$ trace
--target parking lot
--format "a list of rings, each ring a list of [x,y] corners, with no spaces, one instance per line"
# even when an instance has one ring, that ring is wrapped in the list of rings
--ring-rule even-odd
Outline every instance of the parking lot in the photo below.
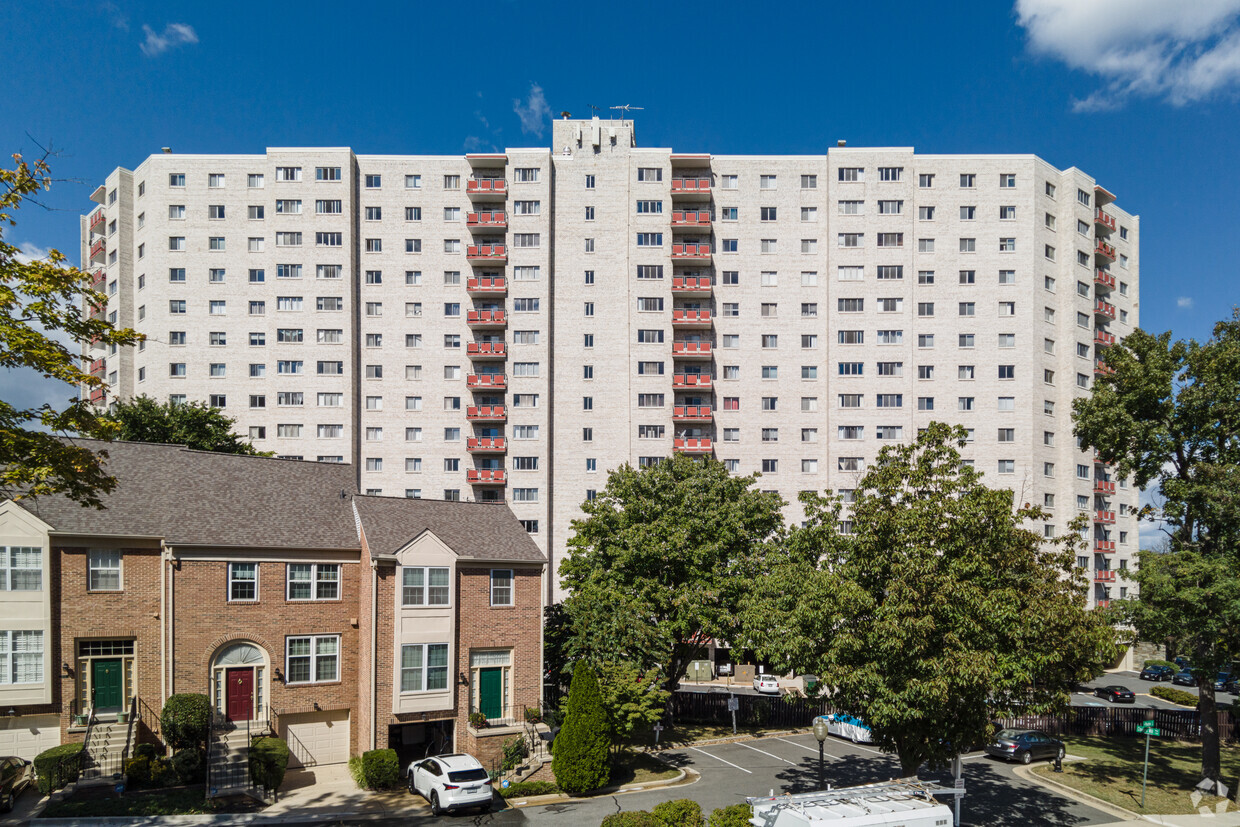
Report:
[[[1128,671],[1107,674],[1082,686],[1080,691],[1073,694],[1071,703],[1075,706],[1113,706],[1109,701],[1093,696],[1093,690],[1098,687],[1113,685],[1121,685],[1133,691],[1136,696],[1136,706],[1157,709],[1175,709],[1182,710],[1191,708],[1170,703],[1149,695],[1151,689],[1158,686],[1173,688],[1184,691],[1196,696],[1199,692],[1195,686],[1175,686],[1171,681],[1157,682],[1141,680],[1137,671]],[[1237,697],[1225,693],[1216,693],[1216,700],[1221,703],[1232,703]],[[1117,706],[1130,706],[1127,704],[1113,704]]]

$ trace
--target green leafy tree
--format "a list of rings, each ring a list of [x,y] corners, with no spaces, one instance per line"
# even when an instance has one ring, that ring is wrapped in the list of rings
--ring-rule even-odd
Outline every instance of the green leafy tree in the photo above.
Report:
[[[1129,478],[1140,489],[1155,485],[1164,499],[1160,514],[1147,507],[1141,516],[1164,519],[1169,536],[1166,551],[1141,551],[1138,568],[1125,574],[1138,585],[1138,595],[1113,603],[1120,618],[1131,624],[1141,638],[1158,643],[1171,639],[1190,655],[1197,674],[1203,735],[1202,780],[1220,780],[1220,752],[1214,674],[1228,669],[1240,642],[1240,310],[1234,310],[1231,318],[1217,323],[1208,342],[1173,341],[1170,333],[1153,335],[1139,329],[1105,351],[1105,362],[1114,371],[1099,378],[1090,397],[1074,400],[1074,419],[1082,447],[1094,449],[1101,460],[1114,466],[1118,478]]]
[[[575,667],[566,707],[564,723],[553,744],[552,770],[559,788],[570,794],[580,794],[606,785],[610,773],[609,754],[610,735],[608,719],[594,670],[582,660]]]
[[[0,400],[0,497],[8,498],[63,494],[85,506],[101,507],[100,495],[115,489],[116,481],[103,470],[106,451],[96,452],[71,440],[74,435],[106,440],[115,436],[115,425],[102,417],[88,399],[90,391],[107,387],[104,379],[91,373],[82,356],[65,339],[82,347],[92,341],[105,346],[133,345],[142,337],[130,329],[116,329],[101,313],[89,309],[106,305],[106,295],[91,289],[91,275],[65,264],[65,256],[53,249],[40,260],[26,260],[17,247],[2,240],[5,226],[16,226],[15,214],[28,199],[37,204],[37,193],[50,188],[52,182],[46,156],[31,164],[14,154],[14,168],[0,170],[0,369],[29,369],[46,378],[65,382],[67,400],[63,408],[47,403],[34,407],[20,407],[9,400]]]
[[[792,531],[789,558],[758,579],[743,608],[744,644],[771,659],[776,668],[818,674],[835,704],[865,719],[878,745],[897,754],[904,774],[913,775],[924,762],[944,767],[961,747],[981,742],[989,733],[990,719],[1016,711],[1043,711],[1063,706],[1074,683],[1095,677],[1114,654],[1114,633],[1101,615],[1085,610],[1086,581],[1074,564],[1075,549],[1081,542],[1076,529],[1052,543],[1027,526],[1045,517],[1039,509],[1015,505],[1012,491],[988,488],[977,471],[962,463],[958,447],[965,445],[965,429],[932,422],[912,444],[885,447],[857,485],[851,509],[852,534],[836,530],[843,506],[838,498],[806,493],[807,525]]]
[[[608,715],[609,727],[615,743],[621,745],[631,740],[637,733],[646,731],[662,718],[670,693],[661,686],[661,677],[658,667],[653,667],[643,670],[630,661],[617,661],[613,660],[595,664],[599,682],[602,702]]]
[[[224,415],[219,409],[200,402],[186,403],[161,403],[144,395],[129,401],[118,402],[108,414],[108,418],[118,426],[117,438],[130,441],[184,445],[194,449],[224,453],[255,455],[271,455],[256,450],[248,440],[237,435],[233,429],[236,421]]]
[[[627,464],[612,472],[597,498],[582,504],[586,517],[572,522],[573,534],[560,569],[563,586],[571,594],[563,604],[572,626],[568,649],[570,658],[586,657],[597,663],[613,660],[630,661],[642,672],[658,667],[665,689],[673,692],[710,637],[730,641],[736,629],[736,611],[750,579],[760,569],[773,540],[782,534],[781,497],[754,489],[755,476],[733,476],[715,459],[678,456],[638,471]]]
[[[181,693],[169,696],[161,711],[160,718],[163,740],[174,750],[203,747],[209,735],[211,715],[211,703],[206,695],[199,693]]]

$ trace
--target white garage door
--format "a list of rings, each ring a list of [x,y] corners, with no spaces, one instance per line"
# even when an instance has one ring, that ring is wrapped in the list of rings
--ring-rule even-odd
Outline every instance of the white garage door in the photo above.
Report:
[[[0,717],[0,756],[15,755],[32,761],[42,751],[60,745],[60,721],[57,715],[44,715],[42,716],[17,716],[12,718]]]
[[[308,713],[280,715],[281,735],[287,742],[290,750],[289,767],[298,767],[341,763],[348,762],[350,737],[349,709]]]

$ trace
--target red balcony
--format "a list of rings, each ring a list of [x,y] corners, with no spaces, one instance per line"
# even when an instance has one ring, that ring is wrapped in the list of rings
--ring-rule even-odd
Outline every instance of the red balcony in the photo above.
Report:
[[[1100,609],[1105,609],[1110,608],[1112,602],[1108,599],[1098,599],[1096,602],[1096,607]]]
[[[711,295],[713,288],[712,280],[708,277],[673,277],[671,290],[674,295]]]
[[[506,296],[506,277],[499,276],[491,277],[469,278],[466,283],[467,293],[474,296]]]
[[[674,451],[679,453],[694,454],[705,454],[713,452],[713,440],[710,438],[674,438]]]
[[[1116,339],[1115,335],[1099,329],[1095,329],[1094,341],[1096,345],[1110,346],[1115,344]]]
[[[712,222],[709,210],[697,211],[681,211],[677,210],[672,213],[671,227],[676,228],[709,228]]]
[[[101,208],[95,211],[90,217],[89,222],[89,230],[91,233],[104,234],[105,219],[104,210]]]
[[[103,404],[106,398],[106,389],[102,388],[92,388],[89,398],[91,403],[99,405]]]
[[[507,261],[505,245],[496,245],[471,245],[467,247],[466,257],[470,262],[486,264],[495,263],[503,263]]]
[[[498,327],[504,327],[506,324],[506,311],[499,309],[492,310],[470,310],[467,314],[467,325],[473,328]]]
[[[489,212],[472,212],[467,214],[467,226],[471,228],[492,229],[502,229],[507,227],[507,220],[506,213],[502,211],[491,211]]]
[[[673,356],[685,358],[710,358],[712,351],[712,344],[709,342],[673,342]]]
[[[467,354],[470,358],[477,359],[505,359],[507,355],[505,342],[467,342]]]
[[[1105,570],[1096,570],[1094,573],[1094,578],[1095,582],[1106,583],[1114,583],[1116,580],[1116,570],[1103,569]]]
[[[506,439],[503,437],[469,437],[467,440],[467,452],[481,454],[488,453],[506,453]]]
[[[106,275],[104,270],[98,270],[92,274],[91,290],[103,292],[106,280]]]
[[[1114,368],[1108,366],[1100,360],[1096,360],[1095,365],[1094,372],[1096,376],[1102,376],[1114,374]]]
[[[92,375],[102,377],[106,371],[105,359],[95,359],[91,362],[89,371]]]
[[[507,481],[506,476],[506,471],[503,469],[467,469],[467,479],[470,484],[481,485],[486,485],[490,484],[499,485],[505,485]]]
[[[710,390],[712,386],[712,376],[707,374],[674,374],[673,379],[673,388],[693,388],[705,390]]]
[[[1116,285],[1116,279],[1115,275],[1104,270],[1100,269],[1096,269],[1095,274],[1095,284],[1106,287],[1110,289],[1115,289]]]
[[[709,244],[673,244],[671,258],[675,261],[696,261],[707,262],[711,260],[711,248]]]
[[[1116,319],[1116,306],[1101,299],[1097,299],[1095,306],[1095,314],[1100,315],[1112,320]]]
[[[485,391],[506,389],[507,385],[507,377],[503,374],[469,374],[467,377],[467,387],[472,390],[478,390]]]
[[[673,409],[673,421],[682,422],[709,422],[713,421],[713,415],[712,406],[675,406]]]
[[[711,190],[711,178],[701,178],[681,177],[679,178],[673,178],[671,182],[671,192],[673,195],[684,194],[709,194]]]
[[[673,309],[672,322],[674,326],[687,327],[703,327],[712,325],[712,315],[710,310]]]
[[[502,422],[506,421],[506,407],[503,405],[487,405],[483,406],[468,406],[466,412],[466,417],[469,421],[476,422]]]
[[[1107,480],[1095,479],[1094,484],[1094,494],[1113,495],[1116,491],[1116,482]]]
[[[1115,248],[1111,245],[1099,239],[1096,242],[1095,254],[1098,256],[1113,262],[1117,259]]]
[[[467,194],[471,196],[486,197],[505,197],[507,191],[506,180],[502,178],[472,178],[466,181]]]
[[[89,257],[91,263],[99,262],[102,263],[106,254],[106,247],[104,239],[99,239],[90,246]]]
[[[1095,522],[1102,524],[1114,524],[1116,519],[1115,514],[1113,511],[1100,510],[1095,512]]]
[[[1094,551],[1098,553],[1114,553],[1116,550],[1116,545],[1115,541],[1105,540],[1094,540]]]
[[[1100,208],[1095,209],[1095,223],[1101,227],[1106,228],[1106,230],[1112,232],[1116,230],[1116,221],[1114,217],[1109,215]]]

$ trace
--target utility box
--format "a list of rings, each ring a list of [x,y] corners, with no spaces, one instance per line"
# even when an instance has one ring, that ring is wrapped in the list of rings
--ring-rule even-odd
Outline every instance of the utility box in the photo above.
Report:
[[[688,666],[686,677],[687,680],[698,682],[711,682],[714,678],[714,673],[712,661],[706,660],[694,660]]]
[[[734,669],[733,682],[741,684],[751,684],[756,674],[756,666],[747,664],[735,664]]]

